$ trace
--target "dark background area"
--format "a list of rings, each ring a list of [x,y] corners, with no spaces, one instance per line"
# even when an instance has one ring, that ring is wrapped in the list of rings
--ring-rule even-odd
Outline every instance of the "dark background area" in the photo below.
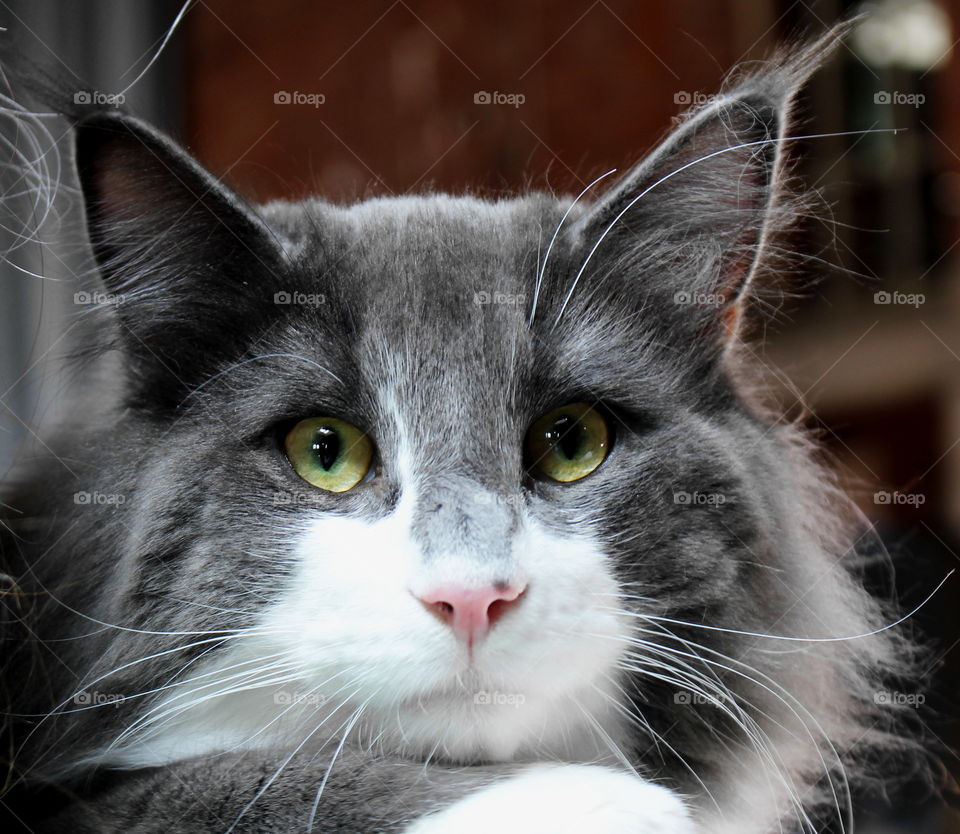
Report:
[[[789,295],[765,328],[766,344],[757,348],[786,414],[804,416],[818,430],[846,487],[888,544],[896,571],[894,590],[909,611],[960,561],[960,89],[960,0],[882,0],[863,6],[835,0],[674,0],[668,3],[607,0],[460,1],[199,0],[130,98],[132,106],[183,138],[204,163],[254,201],[316,194],[339,201],[378,195],[468,190],[492,197],[529,187],[576,193],[601,172],[630,166],[663,135],[684,106],[716,91],[733,65],[754,61],[857,10],[870,14],[803,92],[797,134],[823,136],[793,145],[797,178],[817,195],[809,215],[789,243],[816,258],[798,262]],[[52,55],[103,90],[122,89],[145,64],[182,4],[144,1],[0,3],[0,24],[19,30],[42,58]],[[0,449],[9,449],[56,410],[57,340],[72,312],[61,291],[14,275],[0,286]],[[960,663],[960,577],[955,577],[912,620],[931,640],[930,682],[913,682],[927,703],[918,712],[949,772],[960,773],[957,691]],[[960,832],[957,816],[916,788],[891,801],[865,804],[860,832]],[[484,103],[485,94],[513,97],[512,102]]]

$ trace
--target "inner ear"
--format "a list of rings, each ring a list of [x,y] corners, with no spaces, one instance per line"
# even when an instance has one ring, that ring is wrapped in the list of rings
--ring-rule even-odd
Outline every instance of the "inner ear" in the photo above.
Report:
[[[272,295],[286,285],[281,281],[286,265],[283,245],[259,216],[177,144],[148,125],[122,112],[101,113],[77,124],[75,135],[76,165],[84,199],[89,240],[104,286],[121,301],[112,306],[119,345],[128,357],[131,382],[140,390],[136,397],[173,404],[222,362],[243,354],[247,340],[277,314]]]
[[[782,121],[777,108],[769,102],[750,98],[734,98],[693,116],[596,203],[572,230],[586,242],[608,233],[616,243],[623,243],[622,237],[637,244],[652,232],[677,237],[698,234],[725,244],[729,252],[737,255],[728,259],[733,270],[761,233],[762,219],[771,201]]]
[[[762,251],[776,195],[782,130],[787,99],[751,90],[725,96],[687,118],[650,156],[633,169],[581,217],[571,229],[577,247],[601,261],[635,273],[638,293],[648,293],[648,285],[655,280],[664,281],[663,292],[710,300],[694,317],[707,316],[718,341],[725,342],[736,334],[742,317],[743,302]]]
[[[116,267],[115,258],[131,255],[147,244],[145,234],[157,238],[166,236],[179,245],[205,234],[209,237],[211,252],[219,244],[232,250],[238,246],[270,246],[271,233],[256,213],[174,142],[147,124],[127,114],[112,112],[98,114],[79,123],[75,130],[76,165],[86,205],[89,236],[106,284],[111,284]]]

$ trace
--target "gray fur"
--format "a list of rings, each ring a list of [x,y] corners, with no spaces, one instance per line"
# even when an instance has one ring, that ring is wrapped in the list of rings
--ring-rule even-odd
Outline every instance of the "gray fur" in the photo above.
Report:
[[[787,784],[778,813],[788,827],[844,801],[840,771],[855,776],[866,751],[901,747],[890,713],[877,710],[871,697],[886,675],[906,670],[910,654],[895,634],[787,645],[775,637],[837,638],[875,632],[891,619],[848,572],[858,532],[799,428],[777,423],[748,391],[756,376],[722,314],[738,304],[746,311],[770,274],[769,241],[791,217],[781,155],[791,99],[824,43],[743,80],[718,103],[690,116],[658,151],[598,200],[575,205],[544,264],[539,260],[571,201],[542,193],[498,201],[431,195],[338,207],[316,200],[248,208],[152,129],[120,113],[78,115],[78,154],[92,240],[106,288],[127,298],[104,315],[93,361],[122,369],[96,389],[92,406],[46,440],[73,473],[40,448],[6,492],[2,560],[16,587],[3,606],[5,745],[14,752],[9,800],[37,831],[223,831],[289,751],[230,754],[143,771],[99,771],[88,757],[136,719],[152,698],[127,697],[119,706],[77,709],[72,696],[87,689],[133,696],[169,682],[193,657],[222,650],[230,635],[253,624],[293,566],[287,531],[305,508],[375,520],[389,515],[399,500],[398,443],[377,392],[391,387],[407,425],[416,426],[415,464],[425,474],[413,528],[426,557],[452,535],[470,544],[477,559],[496,559],[524,510],[561,535],[591,529],[612,559],[640,637],[722,682],[736,710],[676,703],[677,683],[655,680],[635,665],[621,681],[630,703],[674,750],[664,749],[640,724],[617,742],[642,773],[689,796],[707,826],[715,816],[705,785],[736,819],[740,793],[771,765],[749,747],[739,709],[770,739]],[[512,766],[443,760],[422,764],[360,740],[334,766],[314,831],[391,831],[510,770]],[[297,482],[273,445],[273,427],[320,407],[365,428],[377,441],[379,473],[369,488],[335,496]],[[580,400],[605,404],[617,435],[610,459],[592,475],[571,485],[536,481],[523,469],[522,438],[531,421],[555,406]],[[295,757],[235,831],[302,831],[328,758]],[[626,203],[666,176],[622,217],[579,274],[589,251]],[[78,491],[123,495],[123,504],[75,504]],[[274,304],[281,292],[323,295],[322,304]],[[676,303],[676,293],[725,295],[722,304]],[[677,503],[678,493],[723,495],[723,504]],[[673,172],[692,161],[742,143],[747,145]],[[279,504],[274,496],[295,492],[303,501]],[[508,302],[477,304],[483,292]],[[502,499],[479,504],[479,491]]]

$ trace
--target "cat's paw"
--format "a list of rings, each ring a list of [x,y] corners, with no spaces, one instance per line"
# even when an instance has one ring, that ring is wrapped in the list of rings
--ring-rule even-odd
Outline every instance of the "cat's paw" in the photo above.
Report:
[[[403,834],[506,834],[695,834],[694,826],[684,805],[673,792],[627,773],[592,765],[538,765],[475,792],[444,810],[421,819],[408,828]]]

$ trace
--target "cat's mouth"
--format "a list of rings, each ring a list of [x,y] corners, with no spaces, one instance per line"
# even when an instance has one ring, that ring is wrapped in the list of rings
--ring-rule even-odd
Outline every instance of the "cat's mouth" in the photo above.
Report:
[[[394,708],[382,711],[374,709],[367,716],[385,743],[404,755],[425,756],[457,763],[484,761],[512,761],[537,751],[563,756],[589,757],[604,755],[604,750],[589,722],[581,720],[584,713],[591,713],[593,723],[611,728],[616,720],[601,697],[579,690],[573,696],[544,691],[536,687],[524,688],[521,682],[497,681],[472,670],[459,676],[455,682],[399,700]]]
[[[399,705],[401,709],[431,712],[471,712],[480,708],[502,706],[521,708],[534,698],[531,694],[519,691],[519,687],[509,685],[503,682],[495,682],[472,667],[457,677],[456,681],[448,686],[431,689],[430,691],[403,699]]]

